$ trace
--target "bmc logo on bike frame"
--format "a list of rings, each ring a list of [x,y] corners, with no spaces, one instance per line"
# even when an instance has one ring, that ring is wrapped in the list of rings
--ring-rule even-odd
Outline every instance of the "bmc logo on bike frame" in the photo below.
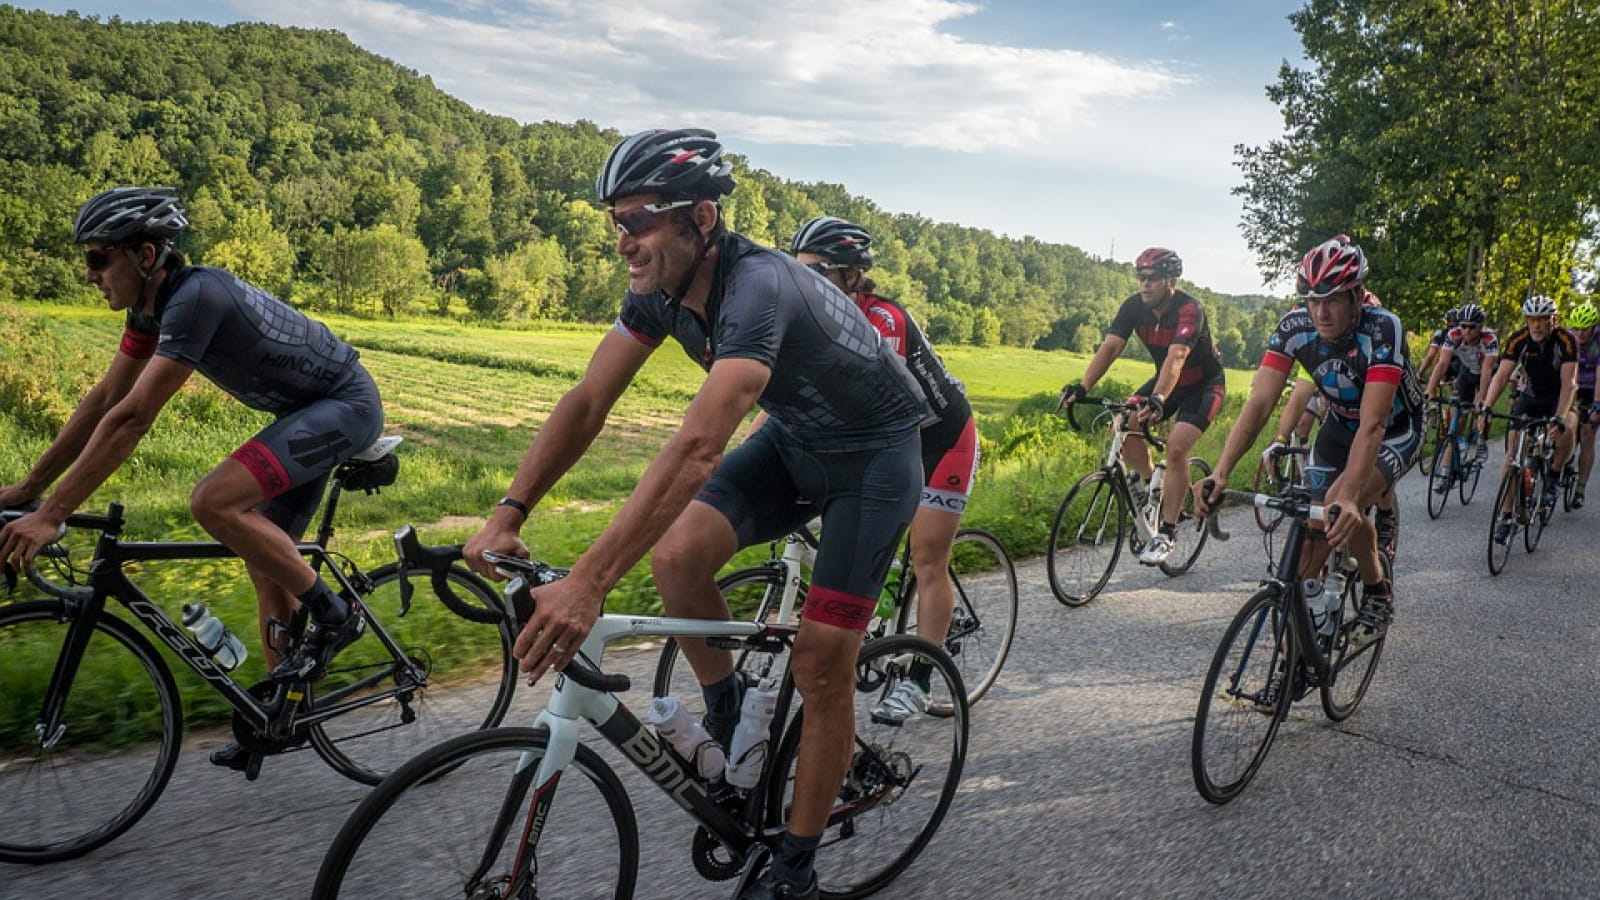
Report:
[[[186,638],[178,627],[164,616],[154,604],[146,600],[130,600],[126,604],[131,611],[205,679],[218,685],[230,684],[231,679],[202,649]]]
[[[630,716],[633,734],[623,737],[611,734],[606,726],[617,722],[618,716],[614,717],[599,729],[642,771],[687,811],[694,812],[695,806],[690,794],[698,795],[701,800],[707,799],[696,781],[652,731]]]

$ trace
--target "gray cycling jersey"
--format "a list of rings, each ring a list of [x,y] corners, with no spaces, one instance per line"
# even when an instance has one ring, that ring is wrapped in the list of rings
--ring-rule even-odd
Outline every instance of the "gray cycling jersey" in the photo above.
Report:
[[[289,412],[336,393],[358,370],[358,352],[315,321],[257,287],[244,282],[223,269],[193,266],[169,272],[157,297],[154,317],[128,312],[123,351],[134,356],[158,355],[189,365],[248,407],[277,414]]]
[[[772,373],[758,403],[798,445],[817,452],[842,452],[883,448],[934,417],[923,392],[896,352],[884,340],[853,302],[822,277],[785,255],[730,233],[722,239],[715,276],[707,303],[708,330],[701,318],[661,292],[643,296],[628,292],[614,328],[651,348],[672,334],[695,361],[708,371],[716,359],[754,359],[766,365]]]

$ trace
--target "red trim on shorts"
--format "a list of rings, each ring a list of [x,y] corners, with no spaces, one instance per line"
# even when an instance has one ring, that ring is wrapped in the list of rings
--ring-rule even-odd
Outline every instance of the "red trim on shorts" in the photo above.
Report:
[[[1261,367],[1270,368],[1288,374],[1292,369],[1294,361],[1291,357],[1272,350],[1266,350],[1260,363]]]
[[[965,496],[970,495],[972,482],[978,461],[978,442],[976,433],[975,418],[970,415],[958,439],[945,453],[928,477],[926,486],[931,489]]]
[[[137,359],[149,359],[154,356],[159,340],[159,335],[138,332],[131,329],[125,329],[118,351],[125,355]]]
[[[263,492],[263,499],[270,499],[289,490],[292,486],[286,468],[267,446],[252,438],[236,450],[229,456],[244,465],[257,482]]]
[[[1367,381],[1371,383],[1400,384],[1403,373],[1401,366],[1391,365],[1374,365],[1367,368]]]
[[[821,624],[863,632],[868,626],[876,608],[876,598],[864,597],[812,584],[808,591],[802,613],[804,618]]]
[[[1207,426],[1215,420],[1219,414],[1225,399],[1225,387],[1222,385],[1215,385],[1211,388],[1213,395],[1213,401],[1210,407],[1207,417]]]

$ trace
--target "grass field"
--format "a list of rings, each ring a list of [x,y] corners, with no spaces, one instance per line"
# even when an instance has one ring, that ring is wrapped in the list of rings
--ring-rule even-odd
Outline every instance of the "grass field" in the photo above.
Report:
[[[503,330],[444,324],[329,318],[328,325],[359,348],[384,397],[388,432],[405,436],[399,481],[375,497],[354,496],[341,506],[336,547],[370,568],[392,556],[388,535],[400,524],[415,523],[426,543],[459,543],[475,531],[508,484],[533,434],[564,391],[576,382],[604,328],[556,326],[538,330]],[[983,436],[983,460],[967,523],[997,532],[1016,556],[1043,552],[1054,508],[1070,483],[1097,463],[1104,435],[1077,435],[1050,408],[1061,384],[1080,375],[1086,359],[1060,352],[958,347],[942,351],[948,367],[967,383]],[[111,359],[122,329],[121,318],[100,308],[0,305],[0,483],[21,478]],[[661,444],[671,435],[704,376],[670,341],[647,364],[634,388],[625,394],[593,448],[536,510],[523,533],[536,558],[567,565],[601,532]],[[205,539],[188,512],[188,493],[200,476],[268,421],[196,377],[179,393],[127,464],[83,507],[94,513],[116,499],[127,504],[130,540]],[[236,562],[148,565],[134,579],[173,617],[184,602],[204,598],[253,650],[240,676],[246,681],[262,676],[252,596]],[[642,563],[619,584],[607,602],[611,611],[656,612],[661,608]],[[1111,371],[1102,393],[1131,389],[1150,375],[1149,362],[1122,361]],[[1230,372],[1229,422],[1249,384],[1250,372]],[[1227,427],[1212,427],[1199,454],[1214,460]],[[191,697],[190,717],[215,715],[217,706]]]

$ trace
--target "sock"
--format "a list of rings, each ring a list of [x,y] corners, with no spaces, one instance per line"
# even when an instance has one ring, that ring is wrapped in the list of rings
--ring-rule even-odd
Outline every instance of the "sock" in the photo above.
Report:
[[[926,660],[918,657],[909,665],[908,677],[917,684],[926,692],[931,689],[931,676],[932,664]]]
[[[349,616],[349,606],[347,601],[335,593],[327,583],[319,576],[309,590],[298,596],[302,606],[307,609],[312,619],[320,625],[333,625],[342,624]]]
[[[821,834],[809,837],[798,837],[791,833],[785,833],[778,852],[772,863],[770,871],[774,879],[794,886],[803,888],[809,885],[813,877],[813,866],[815,854],[822,838]]]
[[[1391,601],[1392,599],[1388,582],[1384,581],[1376,584],[1363,584],[1363,597],[1370,600],[1376,600]]]
[[[1159,532],[1169,538],[1175,537],[1176,527],[1177,527],[1176,523],[1168,523],[1164,522],[1160,525]]]
[[[735,671],[716,683],[701,686],[702,693],[706,709],[706,728],[713,738],[726,747],[739,720],[742,700],[741,681]]]

